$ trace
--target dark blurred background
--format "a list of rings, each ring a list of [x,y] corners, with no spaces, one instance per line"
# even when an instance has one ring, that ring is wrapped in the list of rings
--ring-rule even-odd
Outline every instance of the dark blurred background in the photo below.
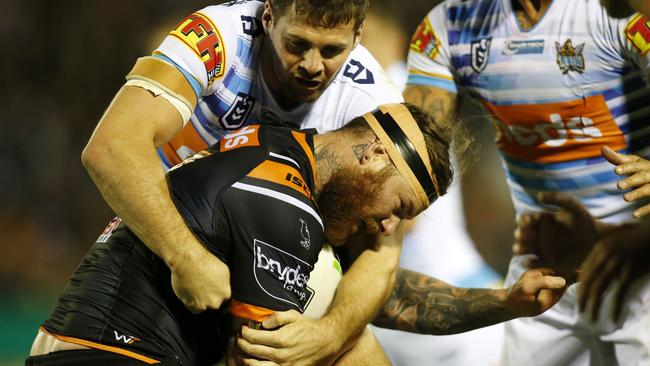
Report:
[[[4,0],[0,13],[0,44],[2,51],[0,73],[0,136],[3,142],[0,153],[0,365],[21,365],[38,327],[50,311],[59,292],[83,255],[113,215],[80,164],[80,154],[94,127],[137,58],[150,53],[174,25],[187,14],[216,2],[192,0],[179,1],[161,0],[66,1]],[[379,1],[372,5],[376,12],[403,29],[409,35],[437,1],[410,0],[405,2]],[[471,204],[475,215],[494,218],[494,207]],[[480,230],[495,229],[494,223],[488,222],[471,230],[472,237],[487,237]],[[495,254],[490,263],[499,271],[505,270],[505,257]],[[507,211],[510,200],[500,190],[494,199],[502,203],[505,196]],[[494,253],[488,242],[480,252]],[[408,49],[406,43],[399,50],[404,57]],[[511,228],[507,226],[502,230],[506,238]],[[490,139],[489,134],[480,134],[480,139]],[[484,182],[477,189],[485,193]],[[482,155],[492,156],[489,150]]]

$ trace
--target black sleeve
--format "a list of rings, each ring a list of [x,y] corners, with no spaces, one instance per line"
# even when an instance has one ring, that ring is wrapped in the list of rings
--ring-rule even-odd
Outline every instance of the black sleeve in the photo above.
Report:
[[[192,160],[187,160],[180,166],[168,172],[167,180],[173,201],[188,226],[197,238],[214,254],[227,264],[230,244],[230,236],[224,215],[228,213],[219,204],[220,196],[223,191],[248,173],[265,159],[268,153],[266,145],[262,142],[259,146],[247,146],[221,153],[217,144],[209,149],[210,154],[204,157]],[[264,138],[264,134],[260,132],[260,139]]]

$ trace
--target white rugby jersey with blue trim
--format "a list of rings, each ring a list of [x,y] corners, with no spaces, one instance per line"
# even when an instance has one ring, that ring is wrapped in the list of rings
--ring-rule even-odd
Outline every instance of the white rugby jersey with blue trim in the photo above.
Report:
[[[650,90],[647,84],[647,76],[650,72],[650,25],[647,18],[637,15],[624,19],[611,19],[596,0],[554,0],[542,19],[530,30],[520,29],[512,7],[512,0],[455,0],[443,2],[433,9],[421,23],[410,42],[408,84],[433,86],[455,92],[458,84],[482,102],[495,123],[498,143],[516,211],[537,211],[541,208],[534,197],[538,191],[562,191],[577,197],[595,216],[613,221],[627,219],[638,205],[625,202],[615,184],[620,178],[613,173],[613,166],[600,155],[601,146],[607,145],[620,152],[649,156],[650,126]]]
[[[172,64],[184,74],[192,86],[198,99],[198,104],[190,120],[173,140],[158,151],[165,166],[170,167],[210,145],[229,132],[251,123],[270,123],[299,128],[314,128],[320,132],[336,129],[358,116],[375,109],[380,104],[402,102],[403,98],[397,88],[387,77],[378,63],[366,49],[359,45],[353,50],[341,69],[324,92],[315,102],[301,104],[289,110],[282,109],[277,103],[262,77],[259,62],[260,49],[264,36],[261,20],[264,2],[240,0],[204,8],[184,19],[166,38],[153,55]]]

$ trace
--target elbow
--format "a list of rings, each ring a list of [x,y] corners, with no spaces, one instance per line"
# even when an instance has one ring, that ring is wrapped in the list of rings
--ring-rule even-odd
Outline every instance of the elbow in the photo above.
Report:
[[[99,141],[91,139],[82,151],[81,158],[82,164],[93,179],[104,174],[101,172],[109,168],[111,157],[111,151],[113,150],[109,144],[104,142]]]

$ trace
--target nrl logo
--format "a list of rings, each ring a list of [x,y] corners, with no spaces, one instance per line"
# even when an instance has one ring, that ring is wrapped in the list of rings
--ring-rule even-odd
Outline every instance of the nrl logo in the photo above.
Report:
[[[481,38],[471,42],[471,67],[476,73],[480,73],[484,70],[488,63],[489,51],[492,38],[491,37]]]
[[[567,39],[563,45],[555,41],[555,45],[557,53],[557,58],[556,60],[559,67],[563,74],[566,74],[570,71],[575,71],[579,73],[583,72],[585,68],[584,58],[583,55],[584,43],[574,47],[571,40]]]

